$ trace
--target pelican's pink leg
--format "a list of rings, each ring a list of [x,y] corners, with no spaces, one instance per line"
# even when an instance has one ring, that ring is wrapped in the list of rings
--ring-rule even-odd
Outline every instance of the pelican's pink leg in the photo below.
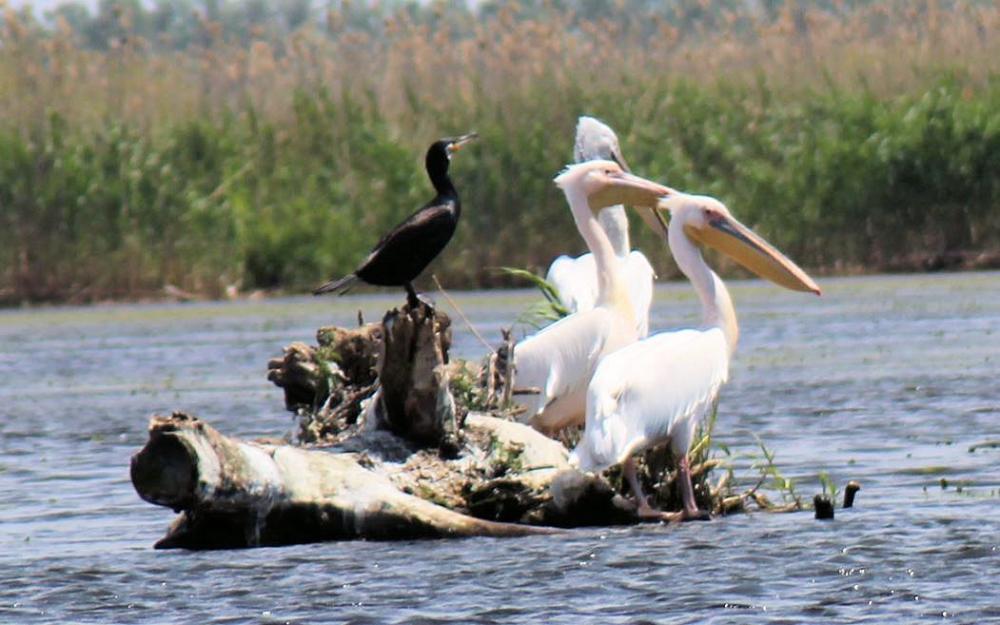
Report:
[[[666,520],[670,520],[670,516],[650,506],[643,492],[637,473],[637,467],[634,457],[629,457],[623,464],[623,469],[624,475],[631,488],[636,499],[637,505],[636,512],[639,517],[645,519]]]
[[[698,509],[694,496],[688,456],[685,453],[681,458],[678,464],[678,479],[680,483],[682,493],[683,511],[682,519],[702,519],[709,518],[709,513]]]

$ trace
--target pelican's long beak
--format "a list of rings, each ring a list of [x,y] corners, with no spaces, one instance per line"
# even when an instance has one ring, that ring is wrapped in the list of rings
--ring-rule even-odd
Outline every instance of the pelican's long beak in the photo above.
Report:
[[[610,160],[616,163],[627,173],[631,173],[631,170],[623,156],[618,149],[612,149],[609,161]]]
[[[637,212],[639,216],[649,228],[650,228],[656,233],[659,238],[660,236],[665,244],[668,240],[668,225],[664,220],[661,214],[655,208],[643,207],[638,207]]]
[[[474,132],[457,137],[453,139],[448,147],[449,152],[457,152],[462,146],[471,141],[478,138],[478,134]]]
[[[792,290],[810,292],[820,295],[822,289],[799,267],[766,241],[731,216],[719,215],[712,217],[704,227],[685,226],[685,233],[694,240],[717,249],[757,275]]]
[[[603,185],[588,196],[588,202],[591,209],[595,212],[606,207],[623,204],[639,207],[654,208],[661,197],[673,193],[671,189],[635,175],[624,172],[613,172],[607,174]]]

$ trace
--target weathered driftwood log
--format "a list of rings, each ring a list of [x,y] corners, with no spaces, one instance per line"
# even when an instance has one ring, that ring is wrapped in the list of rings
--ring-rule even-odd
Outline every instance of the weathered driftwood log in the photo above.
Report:
[[[571,527],[639,522],[631,506],[602,478],[569,469],[566,448],[526,426],[481,414],[470,414],[466,422],[468,446],[458,460],[446,460],[427,452],[407,450],[405,441],[387,432],[375,432],[344,441],[346,447],[356,444],[361,452],[337,452],[229,439],[196,418],[177,413],[170,417],[153,417],[148,444],[132,458],[132,482],[142,499],[182,512],[157,548],[225,548],[349,539],[401,539],[454,536],[514,536],[555,531],[550,526]]]
[[[360,465],[358,455],[242,441],[226,437],[196,418],[177,413],[169,417],[153,417],[148,444],[131,459],[131,479],[142,499],[182,512],[156,548],[226,548],[262,545],[280,545],[340,539],[393,539],[477,536],[517,536],[552,532],[552,529],[486,521],[461,514],[399,491],[387,478]]]

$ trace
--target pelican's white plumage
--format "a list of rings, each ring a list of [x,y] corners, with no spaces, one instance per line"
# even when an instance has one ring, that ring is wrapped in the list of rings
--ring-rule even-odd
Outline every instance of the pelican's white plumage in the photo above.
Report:
[[[705,415],[710,411],[728,377],[730,359],[735,350],[739,333],[735,310],[723,281],[707,266],[695,241],[714,246],[761,276],[792,289],[819,293],[819,289],[805,273],[779,252],[732,217],[724,205],[713,198],[676,193],[661,201],[661,206],[672,213],[667,240],[679,268],[691,282],[701,301],[703,322],[700,328],[660,333],[611,353],[601,360],[588,387],[584,435],[571,456],[571,462],[585,470],[596,470],[620,463],[638,501],[640,514],[660,515],[644,502],[632,455],[668,440],[679,462],[679,479],[684,499],[684,517],[701,516],[694,499],[687,458],[695,432]]]
[[[584,421],[587,385],[600,357],[638,339],[632,305],[622,279],[622,262],[613,252],[608,236],[598,224],[590,205],[596,202],[601,205],[615,201],[641,206],[654,206],[658,197],[670,193],[670,189],[628,174],[615,162],[596,160],[570,166],[555,180],[565,193],[578,229],[594,255],[599,294],[594,308],[570,315],[516,344],[513,357],[515,376],[515,402],[523,408],[520,419],[543,431],[551,432]]]
[[[675,458],[687,452],[703,415],[709,411],[723,384],[728,380],[729,356],[725,337],[719,327],[702,331],[691,329],[657,334],[604,357],[597,368],[588,388],[588,411],[584,441],[574,451],[580,468],[590,471],[602,469],[625,461],[632,455],[669,438]]]
[[[597,289],[596,264],[592,254],[588,253],[574,258],[566,255],[559,256],[549,267],[545,280],[557,288],[560,301],[570,312],[586,311],[595,307],[598,296]],[[620,257],[623,263],[622,277],[626,284],[633,309],[638,338],[643,338],[649,334],[649,312],[652,300],[655,277],[655,272],[647,257],[641,251],[633,250]],[[603,218],[606,212],[613,209],[604,209],[599,217]]]
[[[539,430],[550,433],[584,421],[587,387],[594,369],[602,356],[638,340],[630,310],[617,310],[608,306],[598,306],[587,311],[571,314],[516,344],[514,354],[516,389],[535,389],[541,392],[514,395],[514,402],[525,409],[518,418]]]
[[[597,220],[607,235],[615,254],[622,262],[622,277],[631,300],[638,336],[643,339],[648,333],[648,318],[652,297],[655,274],[652,266],[644,254],[630,249],[628,218],[624,206],[616,205],[601,209]],[[595,307],[598,297],[598,284],[596,263],[592,252],[576,257],[562,255],[555,259],[547,271],[546,281],[556,287],[562,304],[571,312],[584,312]],[[574,158],[577,163],[593,160],[613,160],[628,171],[627,166],[621,152],[618,138],[611,128],[593,117],[583,116],[578,121],[574,151]]]

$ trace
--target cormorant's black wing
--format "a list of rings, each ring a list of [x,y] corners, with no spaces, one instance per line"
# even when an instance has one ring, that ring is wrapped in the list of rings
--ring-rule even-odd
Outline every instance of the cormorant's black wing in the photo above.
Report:
[[[393,248],[428,235],[436,230],[451,226],[453,219],[452,205],[449,201],[434,205],[426,205],[415,212],[383,236],[370,253],[364,264],[368,263],[372,257],[378,255],[387,248]]]
[[[429,204],[412,214],[383,237],[355,273],[365,280],[374,283],[403,283],[413,279],[447,244],[455,230],[457,220],[454,201],[450,199],[442,201],[436,198],[436,203]]]

